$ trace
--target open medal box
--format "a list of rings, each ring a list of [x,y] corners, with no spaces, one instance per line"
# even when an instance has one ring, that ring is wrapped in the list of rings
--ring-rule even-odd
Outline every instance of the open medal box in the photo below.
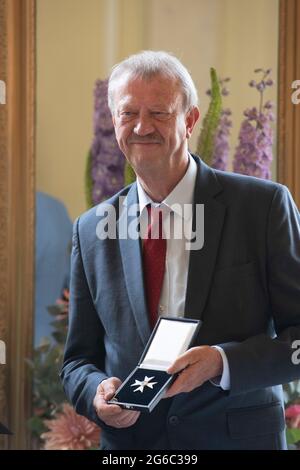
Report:
[[[170,375],[166,371],[173,362],[191,346],[198,332],[201,321],[187,318],[167,317],[160,317],[157,322],[143,353],[137,366],[117,390],[113,398],[107,402],[117,404],[124,409],[137,410],[144,412],[151,412],[162,397],[165,391],[175,379],[178,374]]]

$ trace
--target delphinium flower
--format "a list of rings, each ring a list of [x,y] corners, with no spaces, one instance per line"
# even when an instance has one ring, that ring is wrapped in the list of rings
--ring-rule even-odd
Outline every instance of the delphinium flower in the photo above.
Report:
[[[222,110],[219,124],[216,133],[214,141],[214,150],[212,163],[212,167],[219,170],[226,171],[228,163],[230,150],[229,140],[230,136],[230,130],[232,126],[232,122],[229,116],[231,116],[231,112],[228,108]]]
[[[110,111],[108,107],[107,94],[108,80],[97,80],[95,85],[94,94],[95,101],[94,110],[94,136],[89,158],[87,181],[87,185],[91,191],[90,198],[92,204],[96,204],[110,197],[122,188],[124,184],[124,169],[125,159],[123,154],[119,148],[116,139]]]
[[[66,403],[63,406],[62,412],[58,413],[53,419],[46,420],[45,423],[49,430],[41,435],[41,438],[45,441],[44,450],[86,450],[99,447],[99,443],[101,430],[97,425],[86,418],[76,413],[72,406]]]
[[[228,162],[230,149],[229,141],[230,135],[230,129],[232,126],[232,122],[230,118],[231,114],[230,109],[226,108],[221,110],[221,113],[218,126],[215,133],[214,140],[212,158],[211,166],[216,169],[224,171],[226,170]],[[229,92],[227,85],[231,78],[227,78],[218,80],[221,88],[221,96],[228,96]],[[211,90],[207,90],[207,94],[211,97]]]
[[[211,68],[210,71],[211,85],[211,89],[208,93],[211,97],[208,109],[203,120],[203,124],[198,140],[196,149],[196,153],[201,157],[203,161],[209,165],[213,164],[212,163],[212,159],[214,148],[214,142],[215,134],[220,120],[222,107],[222,100],[221,89],[215,68]]]
[[[258,177],[266,179],[271,179],[271,173],[270,166],[272,159],[273,132],[272,123],[275,119],[273,111],[273,104],[269,101],[263,104],[264,92],[268,86],[272,86],[274,82],[270,77],[271,69],[264,70],[256,68],[255,73],[262,73],[262,79],[258,82],[251,80],[248,86],[256,88],[260,95],[260,99],[259,108],[246,109],[244,113],[246,118],[242,122],[239,134],[239,142],[234,157],[233,166],[234,172]]]

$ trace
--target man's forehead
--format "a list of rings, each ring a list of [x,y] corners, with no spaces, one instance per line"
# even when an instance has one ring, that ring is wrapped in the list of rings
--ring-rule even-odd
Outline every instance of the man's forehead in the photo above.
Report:
[[[158,105],[162,105],[167,103],[172,103],[177,101],[177,96],[180,100],[180,94],[172,95],[165,93],[161,92],[156,94],[151,94],[147,95],[147,93],[141,95],[134,90],[131,92],[127,92],[117,94],[117,100],[120,106],[129,103],[137,103],[143,101],[147,102],[149,99],[153,103]]]
[[[147,79],[136,77],[129,77],[120,80],[115,89],[115,95],[118,99],[119,103],[133,102],[137,100],[150,98],[158,104],[163,104],[168,100],[175,101],[177,97],[181,97],[182,93],[178,82],[168,77],[155,76]]]

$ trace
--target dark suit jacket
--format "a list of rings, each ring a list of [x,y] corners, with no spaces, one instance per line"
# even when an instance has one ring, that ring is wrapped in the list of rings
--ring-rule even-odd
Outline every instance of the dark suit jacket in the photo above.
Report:
[[[300,222],[299,213],[287,189],[281,185],[249,177],[212,170],[195,156],[198,168],[193,203],[204,203],[205,219],[205,234],[204,247],[197,251],[191,251],[186,298],[185,316],[204,320],[195,345],[222,345],[227,355],[232,388],[227,392],[208,382],[189,393],[162,400],[150,415],[142,414],[134,426],[126,429],[116,429],[103,424],[96,414],[92,404],[97,386],[102,379],[115,375],[123,381],[137,364],[150,334],[144,292],[140,240],[98,239],[96,234],[99,217],[95,206],[76,220],[74,227],[71,282],[70,323],[62,375],[65,391],[78,412],[93,420],[103,428],[101,447],[109,449],[274,449],[285,448],[282,384],[300,377],[300,366],[292,363],[292,341],[300,338]],[[127,196],[128,206],[138,202],[135,182],[107,201],[117,209],[120,196]]]

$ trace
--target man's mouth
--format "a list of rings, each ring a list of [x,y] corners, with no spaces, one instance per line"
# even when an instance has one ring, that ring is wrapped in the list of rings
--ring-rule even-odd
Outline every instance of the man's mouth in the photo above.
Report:
[[[129,144],[141,145],[145,145],[160,144],[160,142],[156,141],[131,141],[133,142],[129,142]]]

